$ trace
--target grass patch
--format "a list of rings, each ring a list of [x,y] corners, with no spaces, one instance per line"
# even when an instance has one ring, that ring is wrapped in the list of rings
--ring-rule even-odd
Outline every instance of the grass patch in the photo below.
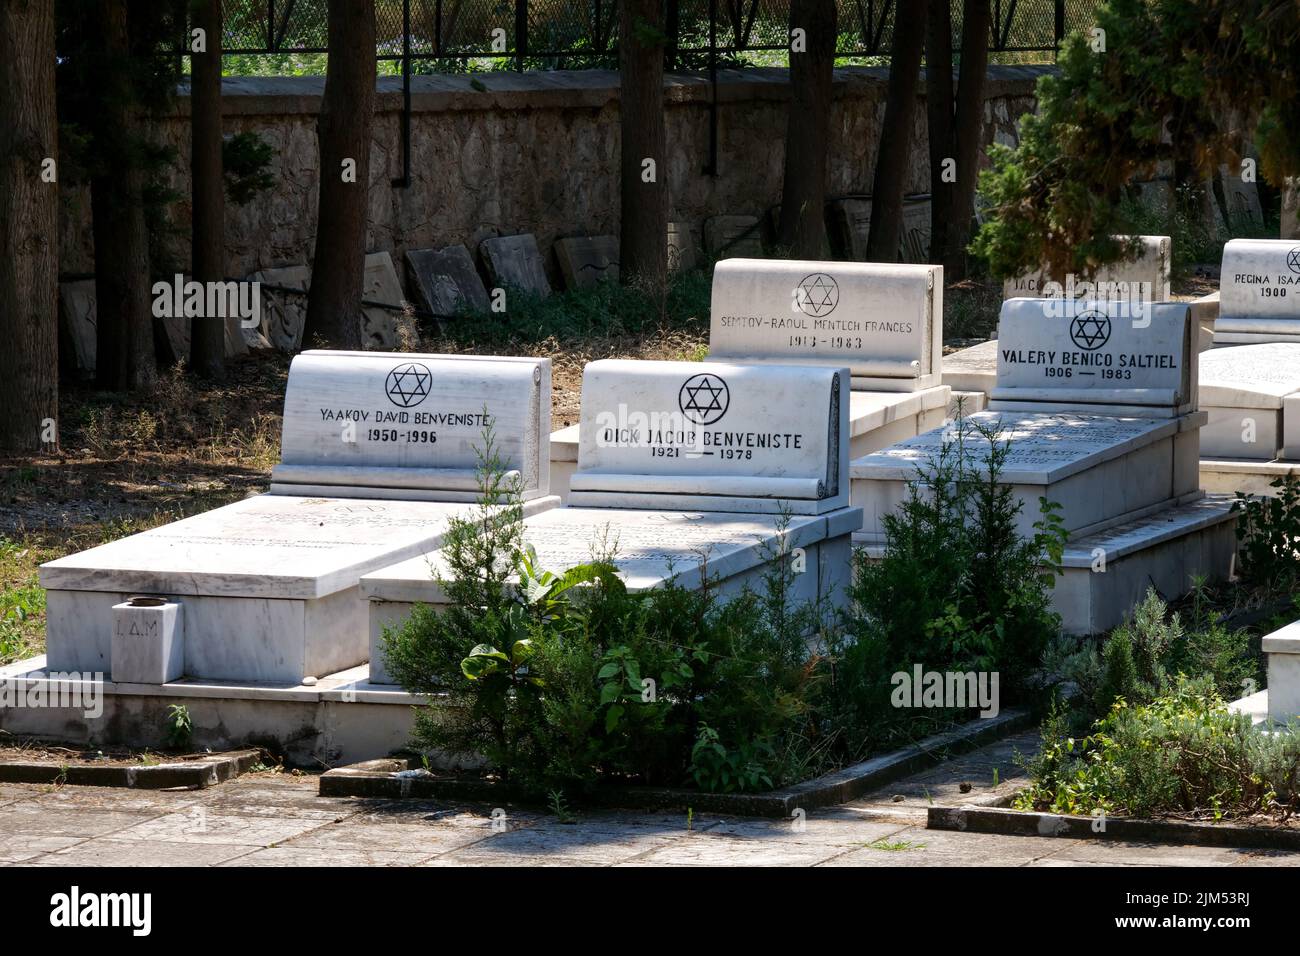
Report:
[[[912,841],[891,841],[881,838],[874,841],[862,844],[865,848],[889,852],[903,852],[925,848],[926,844]]]

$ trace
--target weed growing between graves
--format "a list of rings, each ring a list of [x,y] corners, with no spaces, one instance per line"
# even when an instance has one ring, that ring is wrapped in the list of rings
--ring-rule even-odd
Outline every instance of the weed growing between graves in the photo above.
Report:
[[[645,593],[629,594],[611,562],[617,545],[597,540],[591,562],[556,574],[538,568],[535,551],[522,544],[522,514],[516,490],[505,483],[488,434],[481,459],[481,505],[472,517],[452,521],[445,540],[447,606],[439,611],[418,605],[407,622],[383,637],[388,665],[399,684],[435,703],[416,710],[414,744],[453,758],[484,759],[491,772],[520,791],[541,796],[557,791],[579,795],[604,781],[696,786],[717,791],[767,789],[803,770],[814,738],[811,716],[818,672],[804,636],[806,611],[789,607],[784,571],[777,571],[767,591],[720,602],[711,583],[697,590],[674,584]]]
[[[1239,575],[1244,585],[1274,594],[1293,594],[1300,579],[1300,480],[1289,474],[1271,481],[1271,487],[1278,489],[1276,495],[1260,497],[1238,493],[1234,508],[1241,513],[1236,527],[1239,544]]]
[[[1127,622],[1099,639],[1061,636],[1044,651],[1042,670],[1044,686],[1057,705],[1058,720],[1073,733],[1083,733],[1096,720],[1109,714],[1117,701],[1123,700],[1130,706],[1145,705],[1174,691],[1178,680],[1187,675],[1203,681],[1215,693],[1231,700],[1254,691],[1258,684],[1261,663],[1258,643],[1246,629],[1226,626],[1218,615],[1202,605],[1206,583],[1196,582],[1186,623],[1152,588]]]
[[[1050,595],[1067,540],[1055,504],[1042,500],[1034,535],[1026,539],[1017,534],[1016,520],[1021,508],[1010,487],[998,483],[1011,445],[989,427],[961,417],[920,479],[912,483],[903,506],[884,520],[887,547],[876,563],[859,550],[856,558],[852,618],[835,673],[845,734],[867,739],[904,714],[891,705],[891,675],[921,665],[926,672],[999,672],[1003,706],[1026,695],[1034,663],[1061,626],[1050,606]],[[988,449],[977,456],[974,445]]]
[[[1210,679],[1191,679],[1179,675],[1168,690],[1148,702],[1134,704],[1119,697],[1089,737],[1076,738],[1069,731],[1069,717],[1058,707],[1043,727],[1043,748],[1038,756],[1024,763],[1034,783],[1017,797],[1016,808],[1073,814],[1121,813],[1137,816],[1176,815],[1216,819],[1267,814],[1287,819],[1300,805],[1300,734],[1289,732],[1264,734],[1253,729],[1248,715],[1231,712]]]

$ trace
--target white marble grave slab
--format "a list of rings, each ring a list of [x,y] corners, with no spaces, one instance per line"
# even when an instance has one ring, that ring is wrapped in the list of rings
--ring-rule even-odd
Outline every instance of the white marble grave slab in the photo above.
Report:
[[[998,362],[998,340],[994,339],[944,355],[942,359],[942,382],[956,391],[989,393],[996,386]]]
[[[604,360],[588,364],[583,379],[578,467],[571,480],[570,501],[575,505],[644,508],[775,512],[787,507],[796,513],[822,513],[847,504],[848,370],[798,366]]]
[[[1220,278],[1220,314],[1215,326],[1215,344],[1238,344],[1264,342],[1300,342],[1300,242],[1289,240],[1235,239],[1225,244]]]
[[[1197,357],[1190,310],[1186,303],[1159,303],[1142,308],[1139,315],[1129,315],[1123,303],[1021,298],[1004,301],[999,322],[997,383],[991,395],[991,410],[1095,409],[1113,414],[1172,415],[1188,412],[1195,407]]]
[[[1110,288],[1117,295],[1138,295],[1146,302],[1169,301],[1172,261],[1170,236],[1137,236],[1140,245],[1137,257],[1100,267],[1090,279],[1080,276],[1052,277],[1040,270],[1004,281],[1004,298],[1036,297],[1054,294],[1077,298],[1099,299],[1106,298],[1099,290]]]
[[[549,467],[546,450],[550,407],[550,360],[395,353],[308,351],[297,356],[291,365],[286,392],[281,461],[272,471],[273,494],[346,494],[351,497],[417,496],[434,500],[477,500],[479,458],[486,423],[493,423],[498,454],[507,468],[520,474],[525,499],[546,495]]]
[[[1284,397],[1300,391],[1300,343],[1274,343],[1237,346],[1211,350],[1200,357],[1200,400],[1203,407],[1258,407],[1281,408]]]
[[[850,368],[855,388],[901,391],[938,385],[942,346],[942,266],[771,260],[733,258],[715,265],[711,303],[710,359],[737,362],[795,362]]]

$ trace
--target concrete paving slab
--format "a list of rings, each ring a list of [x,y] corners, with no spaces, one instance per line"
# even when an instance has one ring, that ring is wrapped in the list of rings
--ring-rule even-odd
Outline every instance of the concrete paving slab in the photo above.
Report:
[[[72,866],[148,867],[214,866],[250,852],[248,846],[142,841],[133,839],[121,840],[105,838],[81,843],[68,849],[44,855],[32,861],[30,865],[67,867]]]
[[[262,847],[285,841],[323,825],[320,819],[304,819],[282,816],[259,816],[200,808],[191,811],[167,814],[124,829],[115,835],[118,840],[148,843],[211,844]]]
[[[253,851],[219,864],[224,867],[363,867],[416,866],[428,858],[426,853],[357,848],[338,848],[282,845]]]

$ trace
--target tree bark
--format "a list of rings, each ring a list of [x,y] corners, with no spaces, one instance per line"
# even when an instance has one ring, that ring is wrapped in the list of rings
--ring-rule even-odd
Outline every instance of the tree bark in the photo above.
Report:
[[[108,159],[91,183],[96,283],[96,373],[99,386],[111,390],[133,390],[151,387],[157,376],[151,296],[149,243],[143,198],[145,175],[138,155],[141,135],[129,67],[130,49],[125,0],[102,0],[97,9],[105,63],[100,113],[94,136],[95,145]]]
[[[817,259],[824,255],[826,173],[837,32],[837,6],[835,0],[792,0],[790,14],[790,33],[793,41],[796,30],[802,30],[805,45],[802,51],[791,49],[790,60],[791,100],[788,117],[778,243],[794,258]]]
[[[303,344],[319,341],[338,349],[358,349],[362,346],[361,303],[364,281],[371,137],[376,85],[375,0],[330,0],[328,20],[328,65],[319,123],[320,182],[316,239]]]
[[[224,185],[222,163],[222,0],[199,0],[195,7],[194,25],[205,32],[205,52],[191,54],[192,276],[199,283],[223,281],[225,274],[224,233]],[[226,320],[218,316],[196,316],[191,320],[190,353],[191,370],[202,378],[218,381],[225,378],[224,360]]]
[[[620,282],[643,287],[651,296],[662,297],[667,283],[667,243],[668,195],[666,183],[666,134],[663,101],[663,71],[665,44],[663,0],[622,0],[620,20]]]
[[[967,248],[970,238],[981,151],[983,146],[983,125],[985,106],[985,86],[992,21],[991,0],[965,0],[962,35],[962,48],[955,113],[956,119],[957,180],[953,194],[953,205],[947,254],[945,258],[945,281],[952,282],[966,278]]]
[[[867,260],[893,263],[898,260],[903,220],[903,195],[912,147],[920,67],[926,36],[928,0],[914,0],[905,11],[899,6],[896,14],[889,83],[881,137],[879,142],[872,197],[870,228],[867,247]]]
[[[57,183],[42,180],[45,159],[58,160],[54,73],[55,59],[53,4],[0,0],[0,343],[0,449],[16,451],[51,450],[58,445],[57,432],[47,424],[57,421],[58,322],[57,317],[58,252]]]
[[[955,160],[953,133],[953,108],[954,98],[952,28],[950,0],[930,0],[927,21],[926,81],[927,118],[930,164],[931,198],[931,231],[930,262],[940,265],[945,261],[953,203],[953,183],[944,181],[944,162],[949,159]]]

